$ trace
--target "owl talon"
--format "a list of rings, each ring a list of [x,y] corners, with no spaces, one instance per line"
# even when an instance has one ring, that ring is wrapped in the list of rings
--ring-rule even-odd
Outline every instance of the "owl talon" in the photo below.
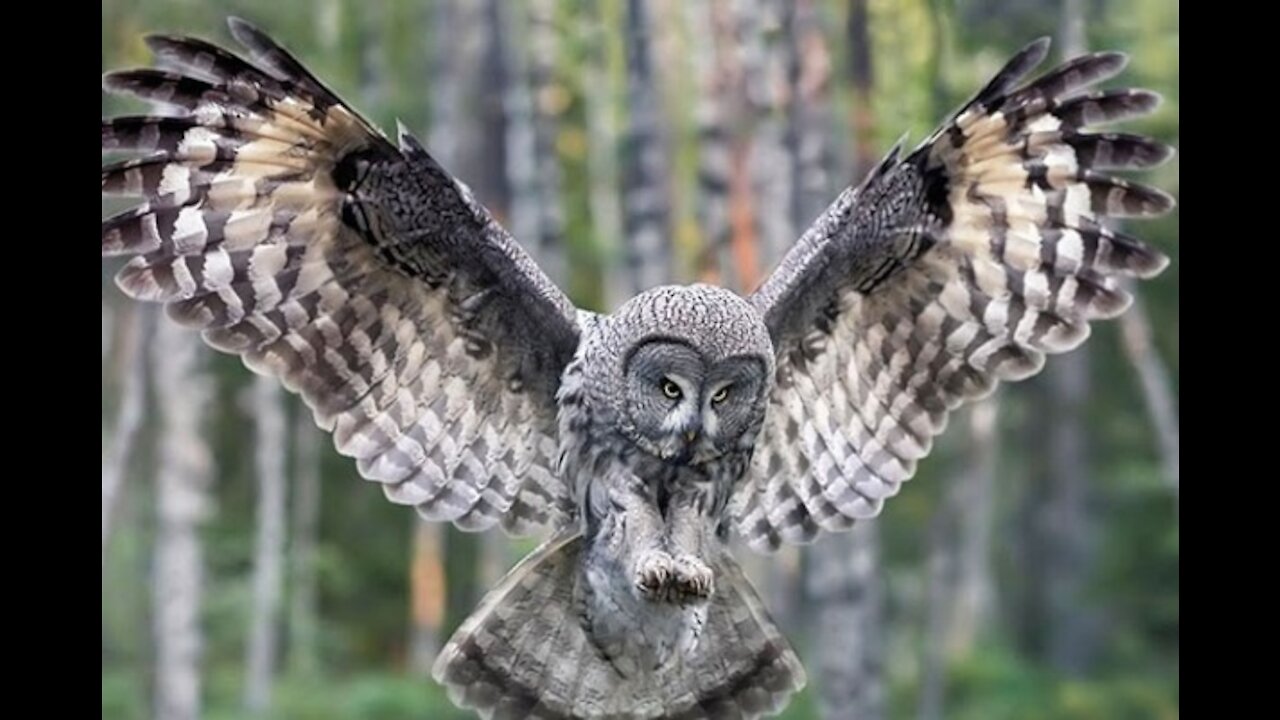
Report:
[[[634,576],[634,582],[636,590],[644,599],[652,601],[662,601],[668,593],[672,578],[674,562],[670,555],[660,550],[651,550],[641,555],[636,565]]]
[[[707,601],[714,592],[714,574],[710,567],[696,557],[689,555],[681,555],[674,560],[674,575],[669,594],[670,600],[681,605],[695,604]]]

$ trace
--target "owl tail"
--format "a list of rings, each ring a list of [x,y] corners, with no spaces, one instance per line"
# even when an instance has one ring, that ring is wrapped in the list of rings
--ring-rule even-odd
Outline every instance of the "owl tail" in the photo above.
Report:
[[[433,667],[433,677],[447,688],[451,700],[460,707],[471,708],[485,718],[544,718],[753,718],[778,712],[805,683],[804,670],[791,647],[767,614],[758,596],[735,562],[724,552],[715,563],[716,587],[701,638],[692,655],[649,674],[623,678],[594,645],[584,629],[577,586],[583,545],[580,535],[573,533],[554,537],[518,564],[487,596],[446,645]]]

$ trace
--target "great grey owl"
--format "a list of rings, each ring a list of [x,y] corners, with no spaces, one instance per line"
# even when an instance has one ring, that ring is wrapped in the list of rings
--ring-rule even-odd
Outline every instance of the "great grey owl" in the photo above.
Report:
[[[1104,217],[1155,216],[1173,207],[1168,194],[1099,172],[1154,166],[1173,151],[1141,135],[1086,133],[1080,128],[1150,112],[1158,96],[1139,90],[1089,91],[1126,64],[1121,53],[1086,54],[1026,84],[1022,78],[1046,57],[1048,40],[1032,42],[933,134],[905,156],[897,147],[857,186],[846,189],[796,243],[760,289],[745,297],[707,285],[654,288],[606,316],[577,309],[471,195],[403,128],[396,144],[347,106],[267,34],[235,18],[229,25],[247,58],[189,37],[149,36],[159,68],[107,73],[104,88],[156,102],[166,113],[103,120],[102,150],[146,153],[102,168],[102,193],[145,197],[147,203],[102,222],[102,254],[133,256],[117,277],[128,296],[165,303],[170,317],[301,396],[344,454],[395,503],[413,506],[426,518],[478,532],[498,524],[514,535],[549,529],[550,537],[496,586],[443,649],[433,671],[455,702],[490,718],[751,717],[778,711],[806,681],[801,664],[725,546],[734,533],[764,552],[873,517],[909,477],[956,406],[1041,370],[1046,354],[1068,351],[1087,338],[1090,320],[1119,315],[1130,303],[1116,278],[1154,276],[1168,264],[1162,253],[1104,224]]]

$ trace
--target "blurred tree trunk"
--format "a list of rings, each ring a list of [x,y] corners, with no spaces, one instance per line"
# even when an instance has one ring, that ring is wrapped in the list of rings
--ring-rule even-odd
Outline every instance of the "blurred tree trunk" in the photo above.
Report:
[[[830,103],[832,63],[820,22],[817,0],[797,0],[784,11],[784,27],[788,28],[790,41],[787,48],[787,82],[790,89],[786,138],[792,171],[792,200],[790,204],[793,230],[793,237],[785,242],[784,252],[831,203],[837,192],[834,181],[835,156],[830,142],[835,130]]]
[[[754,139],[746,159],[752,194],[755,200],[754,222],[758,236],[758,280],[763,280],[798,236],[793,214],[794,149],[788,119],[792,88],[788,84],[789,47],[794,42],[785,26],[793,4],[783,0],[740,0],[737,17],[742,45],[744,92],[754,122],[751,132]],[[754,283],[747,291],[756,289]]]
[[[957,418],[968,435],[966,465],[950,480],[942,503],[935,513],[930,531],[927,573],[927,605],[920,696],[917,716],[922,720],[938,720],[945,717],[946,677],[948,665],[971,655],[978,639],[984,634],[993,616],[994,588],[991,564],[995,477],[999,452],[997,425],[999,403],[993,396],[974,404]]]
[[[1044,505],[1038,514],[1039,532],[1046,534],[1042,592],[1048,618],[1047,659],[1057,669],[1076,676],[1088,668],[1096,647],[1097,636],[1096,617],[1085,601],[1084,594],[1094,561],[1089,542],[1092,520],[1089,506],[1091,465],[1085,419],[1085,401],[1090,391],[1090,353],[1079,350],[1056,359],[1062,361],[1048,371],[1049,403],[1045,477],[1047,489]]]
[[[810,548],[805,568],[805,586],[814,605],[810,632],[818,657],[818,703],[826,720],[845,719],[874,720],[884,716],[883,580],[879,558],[879,526],[876,520],[862,520],[850,532],[833,534]],[[788,243],[817,217],[835,196],[832,186],[833,153],[828,145],[832,123],[828,94],[832,67],[812,0],[800,0],[794,6],[794,18],[787,14],[788,37],[787,74],[792,96],[785,144],[790,165],[792,196],[790,205],[793,231]],[[873,119],[869,104],[873,83],[866,1],[854,0],[846,33],[851,59],[850,70],[856,105],[868,120]],[[864,173],[874,161],[874,136],[869,122],[855,128],[855,173]]]
[[[319,430],[316,426],[310,409],[298,402],[293,428],[294,452],[294,478],[292,538],[289,556],[291,562],[290,585],[290,608],[288,617],[289,655],[289,668],[292,674],[306,678],[316,678],[320,668],[318,638],[319,627],[316,570],[316,556],[321,504],[320,459]]]
[[[154,385],[161,430],[156,481],[157,518],[153,580],[155,660],[155,717],[159,720],[196,720],[201,711],[200,670],[203,641],[200,619],[203,585],[203,562],[199,528],[208,513],[211,458],[200,429],[210,394],[210,381],[203,368],[205,353],[197,336],[168,321],[157,323],[152,358]]]
[[[886,684],[883,653],[883,600],[879,537],[876,521],[858,521],[849,532],[826,535],[809,547],[806,566],[806,594],[813,606],[811,636],[815,643],[816,661],[810,660],[810,667],[816,670],[818,702],[823,720],[875,720],[886,716]]]
[[[561,172],[556,146],[561,110],[558,99],[564,91],[557,79],[556,62],[558,38],[554,20],[554,0],[531,0],[526,14],[509,9],[510,26],[508,46],[513,57],[520,58],[520,71],[512,85],[524,94],[529,106],[531,167],[530,183],[522,188],[512,187],[513,204],[532,204],[537,236],[527,241],[538,263],[552,280],[563,287],[568,284],[564,242],[564,219],[561,198]],[[512,112],[511,121],[516,123],[516,114]],[[511,8],[514,4],[502,3],[503,7]]]
[[[959,524],[959,567],[951,626],[946,636],[948,652],[954,657],[970,654],[978,638],[985,632],[995,612],[995,597],[991,558],[995,507],[994,489],[1000,454],[998,427],[999,401],[995,398],[989,398],[973,406],[968,413],[969,437],[969,463],[955,494]]]
[[[269,708],[277,663],[279,630],[279,615],[283,590],[284,549],[286,528],[286,424],[279,381],[275,377],[255,376],[253,392],[253,415],[256,426],[255,468],[258,482],[257,515],[249,638],[246,647],[244,707],[250,714],[262,714]]]
[[[580,13],[582,38],[586,60],[581,68],[583,86],[591,91],[582,93],[588,142],[587,161],[588,187],[586,191],[590,217],[600,251],[613,260],[609,263],[601,300],[606,308],[615,308],[629,297],[627,290],[632,284],[625,277],[627,270],[624,263],[615,261],[625,253],[624,225],[620,197],[619,154],[619,90],[610,71],[609,42],[613,31],[605,14],[607,3],[587,3]],[[539,45],[552,46],[556,32],[554,26],[554,0],[533,0],[535,37],[545,34],[547,39],[537,39]],[[555,92],[545,91],[539,94],[539,104],[558,109],[568,93],[557,83]]]
[[[697,183],[696,216],[703,245],[696,272],[701,281],[720,285],[742,291],[742,283],[732,263],[730,253],[732,237],[729,196],[735,138],[733,118],[735,81],[732,55],[735,48],[726,0],[702,0],[683,4],[686,25],[693,40],[690,47],[692,68],[695,79],[694,120],[697,130]]]
[[[652,27],[647,4],[644,0],[626,0],[626,20],[624,34],[627,62],[627,92],[628,122],[622,149],[623,222],[626,241],[625,254],[624,290],[627,297],[670,281],[673,268],[670,217],[671,211],[666,182],[671,175],[662,124],[661,95],[658,90],[651,38]]]
[[[155,309],[132,303],[124,313],[124,322],[109,321],[112,333],[119,336],[115,365],[119,370],[119,408],[109,443],[102,459],[102,549],[104,563],[115,510],[142,423],[146,398],[146,351],[155,317]],[[103,301],[104,319],[111,316],[107,314],[110,303]]]
[[[715,0],[695,0],[683,3],[684,23],[690,37],[694,39],[688,48],[690,68],[693,78],[693,117],[697,139],[697,174],[695,214],[702,244],[696,270],[699,281],[733,287],[731,269],[720,265],[721,249],[727,249],[730,237],[727,208],[727,197],[731,136],[726,123],[728,86],[719,57],[723,42],[717,30]]]
[[[1136,284],[1128,280],[1122,285],[1134,298],[1132,307],[1120,318],[1123,347],[1140,380],[1149,414],[1155,429],[1158,447],[1166,480],[1176,497],[1179,491],[1179,426],[1174,395],[1167,367],[1154,346],[1150,320]]]

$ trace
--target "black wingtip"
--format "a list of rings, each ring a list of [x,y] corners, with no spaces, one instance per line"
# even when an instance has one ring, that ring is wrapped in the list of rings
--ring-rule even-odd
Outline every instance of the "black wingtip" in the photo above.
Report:
[[[235,36],[239,33],[247,33],[261,32],[252,23],[236,15],[232,15],[227,17],[227,24],[231,33]]]
[[[1000,72],[1000,76],[1008,77],[1011,83],[1015,83],[1036,67],[1043,63],[1047,57],[1052,44],[1052,39],[1048,36],[1042,36],[1027,44],[1017,52]]]
[[[1149,141],[1141,149],[1141,153],[1136,159],[1135,167],[1146,169],[1154,168],[1164,164],[1173,158],[1176,153],[1175,147],[1166,143],[1155,141]]]
[[[1130,91],[1131,98],[1135,101],[1135,105],[1145,113],[1153,112],[1163,104],[1163,96],[1159,93],[1155,91],[1144,89],[1135,89]]]
[[[154,53],[156,53],[182,39],[180,36],[162,33],[151,33],[144,36],[143,40],[147,47]]]
[[[987,104],[1008,93],[1033,69],[1044,61],[1051,45],[1051,39],[1047,36],[1043,36],[1027,44],[1009,59],[1005,64],[977,94],[968,106],[974,103]]]
[[[1052,44],[1052,37],[1045,35],[1032,40],[1019,51],[1018,56],[1026,55],[1029,57],[1035,57],[1034,64],[1038,64],[1044,60]]]
[[[252,23],[238,16],[229,16],[227,20],[228,27],[232,37],[244,47],[252,50],[264,46],[272,46],[276,45],[264,32]]]
[[[1101,51],[1092,54],[1093,62],[1100,67],[1106,67],[1108,77],[1118,74],[1126,68],[1130,61],[1130,57],[1127,53],[1120,51]]]
[[[128,70],[114,70],[106,72],[102,75],[101,80],[102,89],[107,92],[116,94],[129,92],[127,91],[136,84],[134,79],[138,71]]]

